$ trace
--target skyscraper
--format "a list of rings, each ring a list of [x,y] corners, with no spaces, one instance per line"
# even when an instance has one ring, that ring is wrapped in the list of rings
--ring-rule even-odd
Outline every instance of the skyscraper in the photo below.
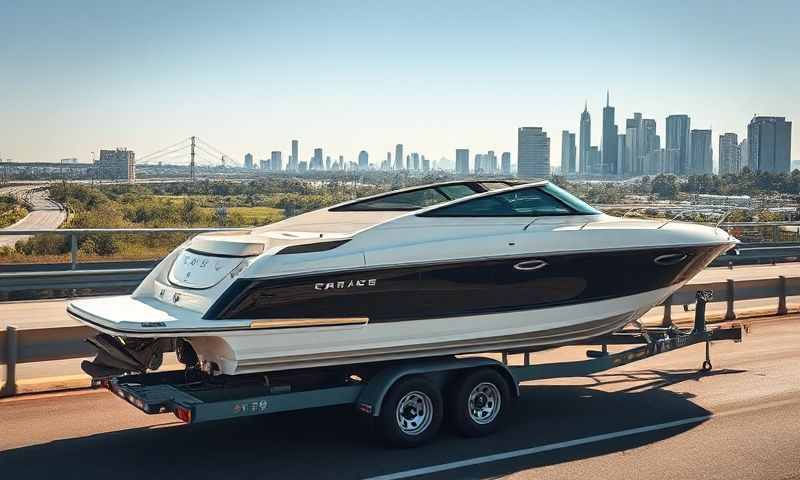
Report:
[[[660,138],[656,133],[656,123],[655,119],[645,119],[642,120],[643,134],[643,149],[641,153],[643,158],[642,165],[642,170],[638,173],[654,174],[661,173],[662,167],[659,167],[659,159],[657,154],[661,147],[660,142]]]
[[[789,172],[791,165],[791,128],[792,124],[783,117],[775,117],[755,116],[748,125],[748,133],[747,137],[749,152],[748,159],[751,170],[778,173]]]
[[[641,113],[636,112],[632,119],[626,119],[625,148],[625,163],[622,172],[624,176],[634,176],[641,173],[643,165],[644,148],[645,139],[643,121]]]
[[[691,169],[689,173],[696,175],[709,174],[713,173],[712,149],[711,145],[712,133],[711,129],[693,129],[690,133],[691,148],[690,152],[691,164]]]
[[[299,140],[292,140],[291,145],[292,157],[287,168],[292,171],[296,171],[298,169],[299,155]]]
[[[244,168],[247,169],[252,169],[253,167],[253,156],[251,153],[247,153],[244,157]]]
[[[503,175],[511,175],[511,156],[510,152],[503,152],[501,156],[501,170]],[[574,149],[575,149],[574,138],[574,134],[572,134],[573,156],[573,165],[574,163],[574,158],[575,154]]]
[[[403,158],[404,160],[403,153],[403,144],[397,144],[395,148],[395,170],[400,170],[404,169]]]
[[[618,146],[618,128],[615,122],[615,111],[614,107],[610,106],[610,94],[607,90],[607,104],[603,111],[602,151],[602,174],[614,175],[617,174],[618,154],[617,148]]]
[[[741,172],[741,156],[739,148],[738,139],[736,133],[725,133],[719,136],[719,145],[718,149],[719,163],[719,169],[718,171],[720,175],[729,174],[735,174]]]
[[[282,152],[278,151],[272,151],[271,153],[270,164],[271,170],[276,171],[281,171],[283,166],[282,163]]]
[[[626,136],[625,134],[617,134],[617,164],[616,171],[621,177],[624,173],[624,166],[627,161],[625,156]]]
[[[561,153],[561,171],[562,175],[572,174],[576,173],[576,153],[575,134],[571,133],[567,130],[562,130]]]
[[[747,138],[745,138],[739,143],[740,161],[740,168],[743,169],[746,167],[753,171],[753,168],[749,164],[749,143]]]
[[[588,110],[588,102],[585,103],[585,108],[580,117],[579,138],[579,147],[578,151],[579,159],[579,167],[581,175],[585,175],[589,174],[589,156],[588,152],[591,145],[591,119]],[[518,158],[518,171],[521,171],[520,163]]]
[[[420,170],[420,157],[418,153],[414,151],[411,155],[411,165],[409,166],[409,170],[413,170],[417,171]]]
[[[310,170],[323,170],[323,152],[322,148],[314,148],[314,154],[309,167]]]
[[[685,175],[689,173],[691,166],[690,141],[690,116],[683,114],[669,115],[666,120],[666,144],[667,156],[675,162],[675,173]],[[676,152],[671,154],[671,150]]]
[[[367,170],[369,167],[368,153],[364,150],[363,150],[359,152],[358,159],[358,168],[361,170]]]
[[[518,174],[521,177],[539,177],[541,178],[550,176],[550,139],[541,127],[520,127],[518,130]]]
[[[456,149],[456,173],[462,175],[469,175],[469,149]]]

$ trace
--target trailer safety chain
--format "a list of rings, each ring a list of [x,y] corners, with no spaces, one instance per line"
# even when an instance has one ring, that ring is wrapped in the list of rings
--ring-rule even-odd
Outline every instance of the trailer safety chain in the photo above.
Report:
[[[710,359],[710,340],[706,337],[705,346],[705,359],[701,367],[702,372],[707,372],[711,370],[713,366]]]

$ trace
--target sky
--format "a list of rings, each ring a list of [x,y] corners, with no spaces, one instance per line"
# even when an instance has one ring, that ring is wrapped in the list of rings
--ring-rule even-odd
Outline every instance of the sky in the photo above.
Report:
[[[52,161],[73,156],[85,161],[101,148],[129,147],[140,157],[195,134],[240,162],[246,151],[265,159],[273,149],[289,154],[291,139],[300,139],[300,160],[307,160],[318,146],[328,155],[354,160],[361,149],[369,151],[370,162],[379,164],[398,142],[430,159],[454,158],[456,149],[510,151],[516,164],[516,131],[520,126],[541,126],[551,136],[551,166],[560,164],[561,130],[578,131],[580,113],[587,100],[593,123],[592,144],[599,144],[606,89],[610,90],[618,126],[635,112],[656,120],[663,147],[666,115],[689,113],[693,128],[712,128],[715,163],[718,134],[731,131],[742,137],[753,114],[784,116],[794,121],[792,158],[800,160],[800,65],[798,61],[800,1],[751,2],[705,1],[430,1],[171,1],[0,0],[0,157],[23,161]]]

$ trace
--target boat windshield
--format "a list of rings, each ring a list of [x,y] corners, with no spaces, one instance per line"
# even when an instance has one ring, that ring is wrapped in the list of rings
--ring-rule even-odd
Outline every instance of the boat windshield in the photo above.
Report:
[[[498,193],[443,206],[420,214],[420,216],[465,217],[525,217],[599,214],[600,212],[557,186],[548,183],[525,188],[506,191],[498,191]]]
[[[376,198],[363,200],[333,208],[330,211],[412,211],[472,195],[482,191],[469,184],[448,184],[382,195]]]
[[[541,187],[544,191],[566,204],[580,214],[600,214],[601,212],[567,191],[549,182]]]

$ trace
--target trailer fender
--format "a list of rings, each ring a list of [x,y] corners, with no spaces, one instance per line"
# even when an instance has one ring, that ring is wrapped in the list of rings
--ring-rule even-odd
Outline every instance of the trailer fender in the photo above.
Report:
[[[429,374],[439,374],[450,371],[470,369],[482,367],[490,367],[496,369],[507,381],[514,398],[520,397],[519,386],[514,376],[505,364],[489,358],[477,357],[457,358],[452,357],[448,358],[429,359],[404,362],[386,367],[371,379],[367,383],[361,391],[356,401],[356,406],[360,412],[377,417],[380,413],[380,409],[384,398],[392,386],[400,379],[409,375],[418,374],[422,375]]]

